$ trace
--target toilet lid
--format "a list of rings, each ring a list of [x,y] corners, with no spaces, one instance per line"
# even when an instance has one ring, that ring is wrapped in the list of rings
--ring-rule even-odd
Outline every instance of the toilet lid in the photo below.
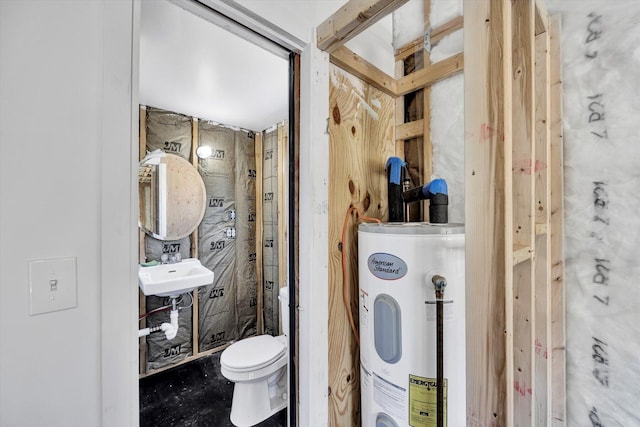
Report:
[[[241,370],[258,369],[271,363],[280,357],[285,352],[286,348],[283,342],[270,335],[261,335],[248,338],[236,342],[223,351],[221,358],[221,364],[230,369],[235,370]]]

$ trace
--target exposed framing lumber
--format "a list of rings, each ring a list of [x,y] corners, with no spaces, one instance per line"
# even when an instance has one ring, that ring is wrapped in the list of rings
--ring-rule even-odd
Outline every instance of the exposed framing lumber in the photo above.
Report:
[[[535,240],[535,185],[533,168],[535,148],[534,130],[535,126],[535,59],[534,36],[535,6],[534,1],[517,1],[511,3],[511,37],[512,45],[511,60],[512,74],[504,77],[512,79],[511,87],[512,109],[506,114],[511,114],[512,126],[512,209],[513,221],[512,225],[513,245],[527,247],[533,255]],[[537,320],[535,314],[535,272],[534,263],[530,259],[513,266],[513,353],[507,357],[513,357],[514,369],[514,396],[513,405],[515,425],[535,425],[533,416],[534,412],[533,397],[537,392],[534,371],[535,342],[534,329]]]
[[[256,323],[257,334],[264,334],[263,299],[263,270],[262,266],[263,262],[263,196],[263,163],[264,159],[262,133],[258,132],[255,137],[255,152],[256,174],[256,258],[256,267],[257,288],[256,292],[257,304],[256,308],[257,312],[257,325]]]
[[[463,70],[464,64],[464,53],[459,53],[449,58],[406,76],[397,80],[396,95],[398,96],[405,95],[418,89],[432,84],[438,81],[451,76]]]
[[[193,302],[192,307],[192,354],[196,356],[199,352],[199,307],[198,288],[192,291]],[[198,118],[192,118],[192,133],[191,156],[191,160],[194,168],[198,169],[198,158],[196,153],[198,145],[199,137]],[[199,227],[195,227],[197,228],[191,233],[190,238],[191,243],[190,254],[192,258],[198,258],[198,243],[199,245],[198,235]]]
[[[534,412],[534,422],[538,425],[551,426],[551,342],[551,288],[550,236],[546,233],[538,233],[538,225],[544,225],[548,231],[550,219],[551,182],[550,177],[550,70],[549,66],[550,50],[548,31],[535,36],[535,162],[532,162],[532,173],[535,178],[535,216],[536,228],[534,265],[535,271],[535,323],[534,327],[535,347],[534,362],[535,392],[533,396]]]
[[[467,426],[513,425],[514,374],[513,369],[513,288],[512,204],[511,101],[511,54],[511,2],[464,0],[465,104],[465,211],[466,253],[474,255],[466,257],[466,305],[467,415]]]
[[[405,122],[405,116],[404,97],[400,96],[395,98],[395,123],[398,124],[395,128],[396,133],[395,136],[396,143],[395,148],[395,156],[404,159],[404,147],[406,138],[402,138],[398,133],[400,125],[401,127]],[[396,61],[394,69],[396,77],[404,77],[404,61],[400,60],[401,61]]]
[[[369,27],[407,2],[409,0],[350,0],[317,27],[317,46],[319,49],[330,53]]]
[[[551,175],[550,238],[551,250],[550,254],[552,283],[551,288],[551,352],[552,356],[551,375],[551,414],[553,427],[564,427],[566,423],[566,351],[565,306],[564,256],[563,238],[564,234],[564,209],[563,196],[564,192],[563,173],[563,136],[562,113],[563,104],[562,95],[561,46],[560,40],[561,24],[560,15],[552,15],[549,22],[550,30],[550,132],[550,163]]]
[[[362,58],[345,46],[341,46],[332,52],[330,56],[330,61],[334,64],[364,81],[374,86],[378,89],[392,96],[396,96],[396,82],[392,77],[385,73],[375,66]]]
[[[288,237],[287,208],[286,202],[288,175],[287,160],[288,148],[287,125],[282,123],[277,126],[278,174],[278,203],[277,207],[278,225],[278,284],[279,288],[288,286],[288,259],[287,255],[288,251]],[[282,334],[282,313],[279,317],[279,323],[280,331]]]
[[[423,118],[415,121],[404,123],[396,126],[396,140],[405,140],[415,138],[419,136],[423,136],[424,132],[424,127],[428,125]]]
[[[187,357],[178,362],[155,369],[151,370],[148,372],[139,376],[140,379],[165,371],[201,358],[221,351],[225,349],[233,343],[230,342],[218,347],[200,352]]]
[[[433,46],[446,36],[458,30],[462,29],[464,20],[463,16],[458,16],[432,30],[430,40],[432,46]],[[395,51],[395,60],[398,61],[404,59],[415,52],[417,50],[424,48],[424,37],[420,37],[408,43]]]
[[[549,25],[549,16],[545,5],[544,0],[535,0],[535,34],[536,36],[548,31]]]
[[[433,147],[431,137],[431,87],[427,85],[423,87],[423,127],[422,144],[423,142],[422,182],[429,182],[433,172]],[[430,23],[431,0],[423,0],[424,18],[425,25],[428,27]],[[430,68],[431,66],[430,52],[426,50],[423,54],[423,69]],[[429,221],[429,214],[428,203],[425,199],[422,204],[423,221]]]

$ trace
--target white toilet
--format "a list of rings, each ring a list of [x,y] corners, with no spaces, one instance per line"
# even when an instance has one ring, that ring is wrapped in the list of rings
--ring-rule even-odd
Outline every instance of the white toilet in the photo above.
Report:
[[[248,427],[259,423],[287,406],[287,380],[289,312],[288,291],[286,287],[279,290],[280,310],[284,335],[274,337],[270,335],[263,335],[247,338],[234,343],[223,351],[220,358],[222,375],[235,383],[230,418],[231,422],[238,427]]]

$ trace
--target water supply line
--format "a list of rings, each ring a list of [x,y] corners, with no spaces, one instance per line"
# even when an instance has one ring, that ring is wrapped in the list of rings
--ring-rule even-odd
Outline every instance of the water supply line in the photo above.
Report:
[[[172,304],[172,309],[170,313],[170,323],[165,322],[158,326],[149,327],[139,330],[139,338],[149,335],[151,333],[158,331],[163,331],[165,334],[167,340],[171,340],[175,338],[179,327],[178,320],[178,311],[177,304],[176,300],[178,296],[171,296]]]
[[[447,281],[445,277],[439,275],[435,275],[431,278],[435,288],[436,308],[436,350],[437,354],[436,383],[437,402],[436,411],[436,417],[437,427],[444,427],[444,359],[443,355],[444,349],[444,318],[443,314],[444,294],[445,287],[447,286]]]
[[[387,175],[388,195],[389,218],[389,222],[405,222],[405,209],[403,199],[403,191],[404,177],[406,173],[406,163],[398,157],[389,157],[386,163],[385,167]]]
[[[448,188],[445,180],[437,178],[427,184],[404,191],[402,196],[404,203],[410,203],[416,201],[429,199],[429,222],[435,224],[444,224],[448,222]]]

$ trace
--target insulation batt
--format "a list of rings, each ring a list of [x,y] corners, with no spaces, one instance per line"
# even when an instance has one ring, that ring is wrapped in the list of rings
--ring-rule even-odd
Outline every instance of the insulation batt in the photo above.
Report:
[[[640,285],[640,215],[640,169],[638,165],[640,158],[640,91],[640,1],[575,1],[548,1],[549,13],[560,12],[562,23],[564,106],[565,245],[565,265],[567,324],[567,426],[640,426]]]

